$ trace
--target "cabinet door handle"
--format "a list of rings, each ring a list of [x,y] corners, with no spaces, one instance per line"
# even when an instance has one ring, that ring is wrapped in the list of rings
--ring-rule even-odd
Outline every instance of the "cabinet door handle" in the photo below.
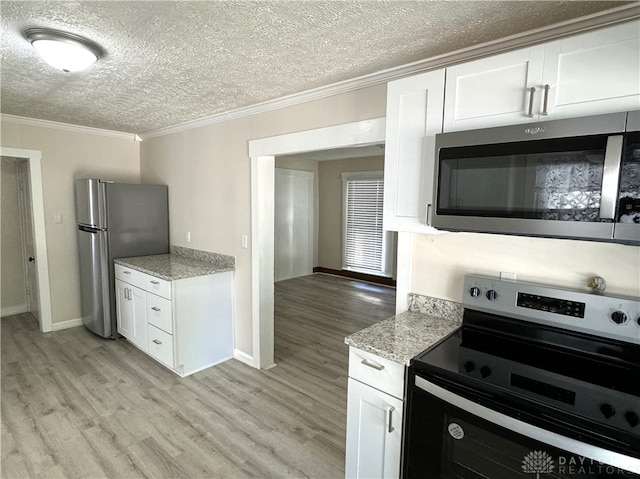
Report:
[[[129,300],[130,299],[129,294],[129,288],[125,288],[124,291],[124,295],[125,299]]]
[[[528,110],[528,114],[526,114],[526,116],[531,118],[534,116],[533,113],[533,106],[535,91],[535,87],[531,87],[530,90],[529,106]]]
[[[388,432],[391,433],[395,430],[392,423],[392,414],[395,409],[394,407],[390,407],[388,410]]]
[[[543,110],[540,115],[548,115],[548,98],[549,94],[550,86],[549,84],[545,84],[544,87],[544,95]]]
[[[153,342],[154,343],[158,345],[161,345],[162,343],[162,342],[156,339],[154,339]]]
[[[152,280],[151,282],[150,280],[151,283],[155,285],[159,285],[160,284],[159,281]]]
[[[153,307],[151,308],[153,311],[160,312],[161,310],[161,309],[157,307]]]
[[[426,206],[425,219],[425,223],[427,226],[431,226],[430,213],[432,205],[431,204],[427,204]]]
[[[364,365],[380,371],[384,369],[384,366],[368,361],[370,360],[364,359],[360,363]]]

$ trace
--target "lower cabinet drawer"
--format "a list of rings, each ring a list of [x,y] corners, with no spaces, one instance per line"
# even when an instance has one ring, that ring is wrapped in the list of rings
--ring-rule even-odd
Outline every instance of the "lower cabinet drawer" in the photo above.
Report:
[[[405,366],[401,364],[353,347],[349,347],[349,367],[348,371],[349,377],[356,379],[377,389],[400,399],[404,399],[404,378]]]
[[[173,334],[172,321],[172,304],[170,300],[148,293],[147,296],[147,319],[148,323],[161,329],[169,334]]]
[[[149,347],[148,350],[149,354],[163,363],[173,368],[174,367],[173,336],[158,328],[150,324],[148,326],[148,343]]]

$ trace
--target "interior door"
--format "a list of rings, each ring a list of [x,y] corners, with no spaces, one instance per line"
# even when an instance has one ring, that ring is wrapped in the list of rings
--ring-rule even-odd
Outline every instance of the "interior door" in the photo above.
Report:
[[[34,317],[40,320],[40,310],[38,294],[37,272],[37,268],[35,260],[36,255],[35,253],[33,223],[28,165],[27,160],[18,160],[16,164],[16,170],[19,192],[19,210],[22,233],[24,243],[23,254],[24,254],[27,303],[28,309]]]
[[[274,250],[274,277],[276,281],[312,274],[313,264],[314,199],[313,190],[314,172],[281,169],[275,168],[275,190],[274,233],[275,237]]]

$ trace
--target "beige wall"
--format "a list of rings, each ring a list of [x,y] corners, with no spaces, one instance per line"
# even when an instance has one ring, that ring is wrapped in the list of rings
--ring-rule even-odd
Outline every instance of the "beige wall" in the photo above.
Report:
[[[26,310],[27,304],[25,277],[24,258],[22,247],[21,221],[20,217],[17,175],[16,166],[16,159],[1,157],[1,210],[0,214],[1,222],[1,237],[0,268],[1,272],[0,295],[2,315],[12,314]]]
[[[144,182],[163,182],[169,185],[171,243],[235,256],[237,267],[234,282],[235,347],[242,352],[252,356],[251,279],[251,249],[241,248],[241,235],[251,235],[251,193],[250,161],[247,144],[251,140],[385,116],[386,85],[379,85],[319,100],[147,140],[141,144],[141,174]],[[191,232],[191,244],[185,241],[186,230]]]
[[[344,232],[343,215],[343,193],[342,172],[372,171],[383,171],[384,165],[384,156],[377,157],[355,158],[349,159],[325,161],[320,162],[318,169],[319,185],[319,223],[318,240],[319,244],[318,257],[318,266],[338,270],[342,270]]]
[[[1,146],[37,150],[42,152],[42,176],[51,295],[53,323],[80,319],[79,272],[76,233],[74,193],[74,178],[95,177],[126,182],[140,182],[139,142],[96,134],[24,125],[4,121],[1,126]],[[62,214],[63,224],[54,223],[54,215]]]
[[[461,302],[463,275],[470,273],[487,275],[499,277],[500,272],[515,272],[518,280],[537,282],[584,290],[589,277],[596,275],[602,276],[607,281],[607,293],[639,297],[640,293],[640,247],[595,242],[467,233],[448,233],[440,235],[414,235],[412,283],[412,292]]]

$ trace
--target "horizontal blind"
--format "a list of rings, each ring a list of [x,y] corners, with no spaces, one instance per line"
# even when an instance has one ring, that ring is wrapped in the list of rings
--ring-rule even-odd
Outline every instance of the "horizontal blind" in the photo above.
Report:
[[[383,269],[384,246],[383,229],[383,205],[384,183],[383,179],[355,179],[346,181],[346,220],[345,243],[345,268],[354,269],[380,274]]]

